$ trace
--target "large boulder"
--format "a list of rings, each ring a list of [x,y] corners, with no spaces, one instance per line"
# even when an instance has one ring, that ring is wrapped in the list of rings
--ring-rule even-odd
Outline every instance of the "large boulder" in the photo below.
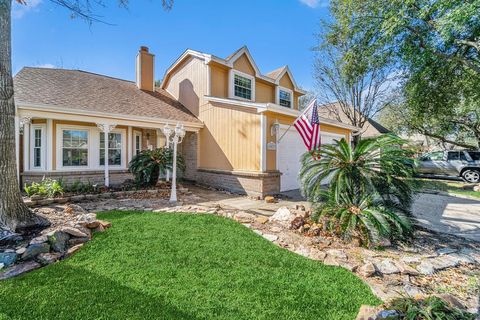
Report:
[[[43,253],[48,253],[50,250],[50,245],[47,243],[39,243],[37,244],[32,244],[28,246],[23,254],[22,253],[21,259],[24,260],[29,260],[34,258],[40,254]]]
[[[49,242],[53,251],[60,252],[62,253],[67,251],[68,247],[68,242],[70,238],[69,234],[65,232],[58,230],[50,232],[47,236]]]
[[[0,280],[2,280],[10,278],[33,270],[42,267],[40,266],[42,265],[37,262],[33,261],[29,261],[21,264],[18,264],[6,270],[5,272],[0,274]]]
[[[70,235],[71,236],[75,237],[82,238],[88,237],[88,235],[80,230],[76,228],[66,226],[61,229],[61,231],[66,233]]]
[[[8,267],[12,265],[16,262],[17,258],[17,254],[13,252],[2,252],[4,253],[0,253],[0,264],[2,264],[5,266],[3,267]]]
[[[271,216],[269,220],[272,222],[277,222],[286,225],[288,225],[294,220],[295,216],[287,207],[281,207]]]

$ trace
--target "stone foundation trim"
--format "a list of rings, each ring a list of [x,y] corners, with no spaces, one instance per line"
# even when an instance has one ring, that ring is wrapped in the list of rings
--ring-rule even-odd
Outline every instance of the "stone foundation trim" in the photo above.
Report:
[[[281,173],[277,171],[267,172],[232,171],[205,169],[198,169],[196,180],[199,184],[226,190],[236,193],[257,197],[263,197],[267,195],[277,194],[280,190],[280,179]]]

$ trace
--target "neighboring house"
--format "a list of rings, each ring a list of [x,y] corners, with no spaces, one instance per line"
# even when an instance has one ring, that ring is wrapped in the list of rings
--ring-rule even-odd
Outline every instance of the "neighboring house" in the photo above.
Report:
[[[351,123],[347,116],[343,111],[341,106],[337,103],[331,103],[319,107],[319,115],[327,118],[332,119],[339,121],[343,123]],[[359,132],[363,138],[367,138],[374,137],[378,136],[382,134],[390,133],[391,131],[381,125],[381,124],[370,118],[368,118],[363,126]]]
[[[14,78],[17,113],[17,156],[22,181],[26,183],[39,180],[44,176],[63,179],[67,184],[78,180],[94,183],[117,184],[131,177],[127,170],[128,163],[140,150],[165,146],[162,130],[166,124],[173,126],[181,122],[188,132],[179,148],[187,163],[184,178],[208,185],[259,196],[298,188],[299,159],[305,148],[297,132],[290,126],[299,114],[297,99],[305,93],[297,86],[289,68],[285,66],[265,75],[261,74],[247,48],[243,47],[225,59],[192,50],[185,51],[166,72],[160,88],[154,88],[154,56],[143,46],[137,55],[136,83],[78,70],[23,68]],[[349,139],[351,131],[357,128],[329,119],[321,118],[322,139],[324,143],[343,137]],[[108,161],[105,167],[105,145],[108,150]],[[109,133],[105,143],[105,132]]]

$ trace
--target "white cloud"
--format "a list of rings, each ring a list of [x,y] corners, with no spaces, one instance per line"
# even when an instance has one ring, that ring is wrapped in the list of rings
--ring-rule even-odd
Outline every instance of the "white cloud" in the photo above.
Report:
[[[329,5],[329,1],[327,0],[299,0],[301,3],[311,8],[323,7],[327,7]]]
[[[12,13],[12,17],[15,19],[19,19],[23,17],[26,13],[35,9],[41,4],[42,0],[27,0],[25,5],[19,3],[15,1],[13,3]]]
[[[56,66],[52,64],[47,63],[45,64],[41,64],[36,66],[36,67],[43,68],[56,68]]]

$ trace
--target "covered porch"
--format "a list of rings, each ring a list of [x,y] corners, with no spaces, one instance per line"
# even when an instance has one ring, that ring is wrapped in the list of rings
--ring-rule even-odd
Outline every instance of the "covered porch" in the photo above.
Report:
[[[126,115],[113,115],[97,114],[89,111],[87,115],[80,112],[71,112],[33,108],[18,106],[16,116],[16,127],[17,163],[19,170],[19,177],[21,186],[35,181],[39,181],[46,177],[62,181],[64,185],[71,185],[75,183],[104,185],[109,186],[117,185],[132,177],[128,170],[128,164],[134,156],[144,150],[162,147],[166,145],[166,139],[163,130],[164,126],[168,125],[172,128],[179,124],[183,125],[187,133],[186,140],[196,140],[196,134],[204,124],[162,119],[133,117]],[[196,151],[187,148],[196,148],[196,143],[189,143],[186,147],[179,145],[179,152],[186,155],[187,166],[197,166],[188,157],[196,155]],[[108,161],[104,161],[106,154]]]

